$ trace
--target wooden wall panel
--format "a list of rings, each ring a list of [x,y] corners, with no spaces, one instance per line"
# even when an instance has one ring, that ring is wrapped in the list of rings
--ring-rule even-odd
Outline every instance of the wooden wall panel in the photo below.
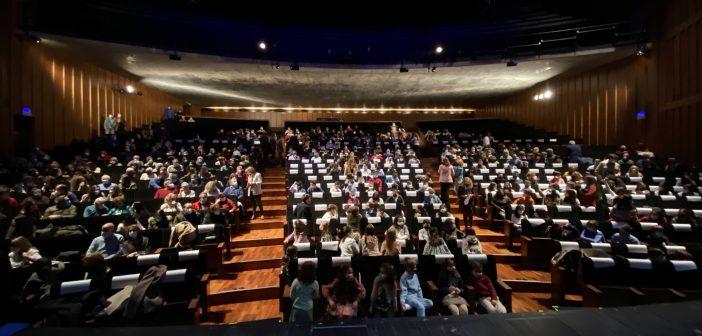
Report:
[[[166,106],[179,106],[183,103],[180,99],[137,83],[134,79],[114,73],[85,62],[77,55],[52,45],[31,43],[14,34],[3,31],[0,47],[10,46],[0,52],[0,82],[2,86],[0,144],[0,152],[5,156],[13,152],[12,117],[21,113],[21,106],[31,107],[34,118],[34,143],[41,148],[49,149],[59,145],[68,144],[75,139],[87,140],[94,134],[103,134],[102,124],[107,114],[120,115],[126,120],[128,129],[159,120]],[[115,89],[123,88],[130,83],[142,92],[141,96],[121,93]]]
[[[702,131],[702,99],[702,2],[697,0],[662,2],[661,8],[654,14],[653,47],[646,56],[640,57],[633,55],[622,60],[602,66],[584,73],[566,73],[540,83],[531,88],[501,100],[488,102],[477,108],[476,117],[498,117],[553,131],[557,131],[578,138],[591,145],[634,145],[641,141],[662,156],[676,156],[684,161],[698,164],[702,163]],[[533,96],[547,89],[554,91],[555,97],[548,101],[534,101]],[[636,121],[637,111],[646,111],[646,120]]]

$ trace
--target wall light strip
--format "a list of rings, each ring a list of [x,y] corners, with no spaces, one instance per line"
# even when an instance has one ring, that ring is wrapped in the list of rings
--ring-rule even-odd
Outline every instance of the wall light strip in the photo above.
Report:
[[[235,106],[212,106],[204,108],[212,110],[239,111],[269,111],[279,109],[288,112],[297,112],[301,111],[308,112],[326,112],[335,112],[339,113],[344,112],[353,112],[357,113],[376,112],[382,113],[393,112],[403,112],[407,113],[416,112],[431,112],[435,113],[440,112],[458,113],[469,112],[474,112],[475,108],[404,108],[382,107],[377,108],[361,107],[269,107],[251,106],[247,107]]]

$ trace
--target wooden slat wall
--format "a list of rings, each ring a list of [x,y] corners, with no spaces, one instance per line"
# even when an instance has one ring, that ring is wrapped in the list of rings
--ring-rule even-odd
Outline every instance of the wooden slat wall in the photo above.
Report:
[[[584,73],[566,73],[540,83],[515,95],[477,107],[476,117],[498,117],[553,131],[557,131],[578,138],[591,145],[634,145],[642,141],[661,156],[675,156],[684,161],[697,164],[702,163],[702,99],[702,1],[696,0],[666,1],[655,25],[652,50],[644,57],[633,55],[622,60],[602,66]],[[555,94],[553,99],[546,101],[534,101],[533,96],[550,88]],[[635,116],[638,111],[646,111],[646,119],[638,121]]]
[[[11,156],[14,149],[13,116],[21,113],[21,107],[31,107],[34,118],[34,143],[41,148],[49,149],[58,145],[69,144],[73,139],[88,140],[92,135],[103,133],[102,123],[108,114],[121,114],[126,121],[128,129],[159,120],[166,106],[182,106],[183,100],[138,83],[134,78],[116,74],[82,60],[77,51],[72,51],[49,43],[35,44],[22,38],[14,32],[12,25],[2,21],[0,39],[0,85],[2,96],[0,107],[0,154],[6,157]],[[124,88],[128,83],[133,85],[144,94],[140,96],[123,94],[113,89]],[[4,10],[0,19],[7,18]]]
[[[418,113],[407,114],[389,113],[382,114],[372,113],[365,114],[359,113],[343,113],[339,114],[332,112],[293,112],[289,113],[285,112],[247,112],[199,111],[199,108],[193,108],[193,115],[205,117],[233,119],[269,120],[269,126],[273,128],[283,128],[286,121],[315,121],[319,118],[338,118],[344,121],[352,122],[359,121],[390,121],[401,122],[404,127],[409,129],[416,128],[417,122],[425,120],[435,120],[466,119],[468,114],[454,113],[456,114],[444,113],[430,114]]]

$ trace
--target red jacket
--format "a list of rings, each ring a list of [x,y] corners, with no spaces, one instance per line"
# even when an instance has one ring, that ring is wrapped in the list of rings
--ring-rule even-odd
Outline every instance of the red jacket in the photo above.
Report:
[[[475,289],[478,298],[489,297],[493,300],[497,300],[497,295],[492,282],[489,277],[483,274],[480,278],[473,278],[472,285]]]
[[[583,191],[581,195],[580,202],[582,206],[590,207],[595,205],[597,201],[597,190],[596,186],[593,184],[591,185],[586,187]]]
[[[161,188],[156,191],[154,197],[152,198],[157,199],[163,199],[169,194],[174,193],[172,194],[177,194],[177,189],[170,190],[166,188]]]
[[[383,190],[383,184],[382,180],[378,177],[374,178],[372,178],[368,180],[369,183],[374,185],[375,190],[382,192]]]

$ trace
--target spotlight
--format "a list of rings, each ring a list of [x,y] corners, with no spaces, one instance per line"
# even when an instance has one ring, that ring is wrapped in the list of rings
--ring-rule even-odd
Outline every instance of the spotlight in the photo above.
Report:
[[[171,53],[173,54],[169,54],[169,59],[173,61],[180,61],[182,60],[181,56],[176,53]]]
[[[30,41],[31,41],[35,44],[40,44],[41,42],[41,38],[31,35],[33,36],[29,36]]]
[[[431,72],[435,72],[437,68],[436,66],[432,66],[431,68]]]
[[[276,63],[275,65],[275,69],[279,69],[280,67],[279,63]]]
[[[550,90],[548,90],[544,92],[544,96],[546,99],[550,99],[553,96],[553,92]]]
[[[300,69],[299,65],[295,64],[294,65],[290,65],[290,70],[293,71],[299,71]]]
[[[258,43],[258,48],[263,51],[265,51],[267,48],[266,42],[262,41]]]
[[[131,85],[127,85],[125,88],[127,93],[129,93],[130,94],[135,92],[135,88]]]
[[[436,54],[440,54],[443,53],[443,47],[441,45],[437,45],[439,46],[436,46],[435,51]]]
[[[510,59],[506,64],[507,67],[511,67],[519,65],[518,64],[518,63],[512,59]]]
[[[638,56],[643,56],[645,53],[645,48],[643,47],[637,47],[637,49],[635,53]]]
[[[409,69],[403,66],[401,66],[399,70],[401,74],[402,73],[405,73],[409,72]]]
[[[538,101],[539,99],[538,95],[535,95],[533,98],[533,100]]]
[[[538,100],[543,100],[544,98],[544,94],[539,94],[538,96]]]

